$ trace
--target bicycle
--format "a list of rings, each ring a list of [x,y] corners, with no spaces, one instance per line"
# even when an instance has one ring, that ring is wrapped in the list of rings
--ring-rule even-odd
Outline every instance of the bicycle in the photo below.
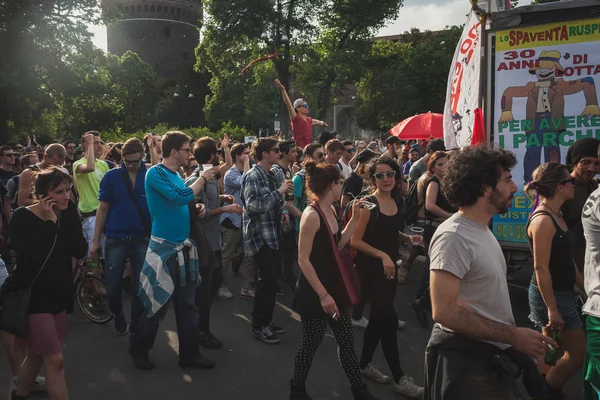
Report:
[[[84,263],[77,259],[74,272],[74,277],[75,295],[79,308],[88,319],[93,322],[99,324],[104,324],[112,320],[114,317],[110,309],[106,293],[106,285],[105,280],[95,274],[89,267],[89,261]]]

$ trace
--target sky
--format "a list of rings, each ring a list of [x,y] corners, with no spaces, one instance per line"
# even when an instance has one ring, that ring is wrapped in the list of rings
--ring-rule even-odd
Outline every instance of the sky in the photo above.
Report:
[[[399,17],[394,21],[379,31],[378,36],[394,35],[403,33],[414,27],[424,30],[439,30],[449,25],[460,25],[466,22],[466,17],[470,9],[470,0],[405,0],[404,5],[400,10]],[[94,42],[96,46],[106,51],[106,28],[103,26],[89,26],[90,29],[94,35]],[[523,0],[519,2],[522,5],[530,4],[532,0]]]

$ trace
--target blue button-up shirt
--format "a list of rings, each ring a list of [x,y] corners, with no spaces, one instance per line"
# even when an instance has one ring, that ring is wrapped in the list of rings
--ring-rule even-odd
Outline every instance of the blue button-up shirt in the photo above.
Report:
[[[236,203],[242,207],[241,197],[242,177],[243,172],[238,169],[234,164],[229,170],[225,173],[223,181],[224,187],[224,194],[230,195],[234,196]],[[229,219],[236,228],[241,228],[242,224],[242,217],[234,213],[223,213],[220,220],[221,224],[225,219]]]
[[[128,172],[124,164],[119,168],[110,170],[103,177],[100,184],[98,200],[109,204],[110,208],[106,222],[106,236],[114,238],[137,237],[151,234],[146,231],[134,204],[131,200],[128,190],[122,178],[120,170],[124,172],[127,178],[127,184],[131,185]],[[147,169],[143,162],[141,168],[137,175],[134,190],[134,196],[140,207],[147,224],[150,225],[151,219],[146,197],[145,185],[145,181]]]

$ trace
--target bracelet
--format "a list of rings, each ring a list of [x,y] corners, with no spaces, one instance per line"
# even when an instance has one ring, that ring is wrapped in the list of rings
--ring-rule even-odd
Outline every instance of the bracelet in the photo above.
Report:
[[[326,292],[325,294],[319,297],[319,300],[321,300],[330,294]]]
[[[208,183],[206,178],[204,176],[200,176],[200,178],[204,179],[205,183],[205,185]]]

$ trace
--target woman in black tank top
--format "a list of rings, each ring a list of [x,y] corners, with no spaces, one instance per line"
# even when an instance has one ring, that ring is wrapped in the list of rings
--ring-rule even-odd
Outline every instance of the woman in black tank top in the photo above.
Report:
[[[306,208],[302,216],[300,224],[298,261],[301,271],[297,284],[292,307],[301,317],[302,329],[302,341],[295,357],[294,376],[290,382],[291,390],[290,400],[310,400],[305,387],[305,383],[316,351],[324,336],[328,324],[331,328],[338,347],[339,361],[351,385],[354,399],[367,400],[374,400],[361,376],[353,342],[353,334],[349,309],[351,305],[336,259],[329,229],[330,228],[339,249],[344,247],[349,241],[361,212],[358,201],[354,206],[352,218],[342,232],[332,204],[341,200],[341,173],[336,164],[317,164],[310,162],[306,164],[306,193],[315,202]]]
[[[370,164],[368,175],[375,190],[371,197],[377,208],[369,212],[362,212],[351,241],[353,246],[358,252],[355,260],[361,283],[363,299],[371,303],[370,317],[363,338],[363,346],[360,361],[361,373],[379,383],[389,383],[392,379],[380,371],[372,362],[373,355],[380,342],[386,360],[393,376],[393,390],[407,397],[420,399],[424,389],[415,384],[412,378],[405,375],[400,364],[397,335],[398,321],[394,306],[394,300],[397,288],[397,269],[396,262],[399,258],[400,237],[409,242],[416,238],[399,233],[404,225],[401,214],[401,206],[394,200],[400,197],[400,191],[402,176],[399,164],[394,160],[383,157]]]
[[[583,364],[586,348],[586,339],[582,326],[581,317],[576,305],[573,292],[575,284],[584,292],[583,279],[573,261],[574,238],[568,230],[560,210],[564,202],[574,197],[574,182],[566,166],[554,163],[546,163],[537,168],[533,174],[534,180],[526,186],[525,191],[530,195],[536,195],[540,205],[532,213],[526,228],[530,245],[534,258],[534,270],[529,291],[530,319],[548,336],[552,337],[555,332],[561,332],[557,341],[566,354],[552,367],[548,368],[542,359],[537,362],[546,374],[546,382],[549,389],[549,398],[560,398],[562,387]]]

